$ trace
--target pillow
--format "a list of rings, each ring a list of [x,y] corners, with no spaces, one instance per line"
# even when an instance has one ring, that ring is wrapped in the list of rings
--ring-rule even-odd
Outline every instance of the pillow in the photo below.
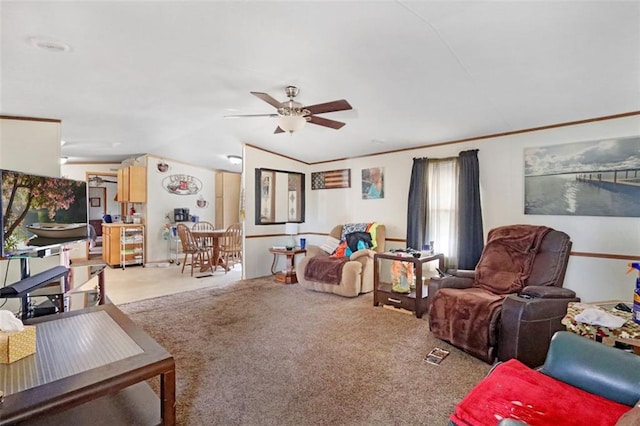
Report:
[[[319,247],[323,250],[329,254],[335,253],[334,252],[340,243],[340,240],[337,239],[331,236],[327,236],[325,242]]]

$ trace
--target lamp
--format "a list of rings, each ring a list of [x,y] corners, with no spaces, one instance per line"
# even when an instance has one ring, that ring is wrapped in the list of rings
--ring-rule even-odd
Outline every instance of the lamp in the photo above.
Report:
[[[242,157],[235,155],[228,155],[227,158],[230,163],[235,165],[243,163],[242,162]]]
[[[277,121],[278,126],[283,130],[292,133],[298,131],[302,129],[306,123],[305,117],[300,115],[279,115]]]
[[[296,244],[295,237],[293,236],[298,234],[298,224],[296,223],[291,223],[287,222],[285,225],[285,234],[289,235],[290,236],[290,240],[286,245],[287,248],[295,248]]]

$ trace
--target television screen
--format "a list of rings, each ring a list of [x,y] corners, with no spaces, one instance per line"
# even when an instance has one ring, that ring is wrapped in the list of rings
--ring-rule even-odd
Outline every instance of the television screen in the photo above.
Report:
[[[42,247],[87,239],[88,233],[87,182],[63,178],[48,177],[8,170],[0,170],[1,187],[2,195],[0,199],[0,223],[2,231],[0,235],[0,257],[8,257],[31,251]]]

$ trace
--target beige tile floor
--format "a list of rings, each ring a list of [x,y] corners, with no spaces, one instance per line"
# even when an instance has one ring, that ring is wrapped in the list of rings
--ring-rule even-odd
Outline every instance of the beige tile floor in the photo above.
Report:
[[[216,270],[214,274],[194,272],[194,276],[190,277],[189,266],[185,268],[184,275],[181,271],[182,265],[170,264],[165,267],[160,267],[155,264],[149,264],[144,267],[138,266],[128,267],[124,269],[107,267],[105,274],[105,284],[107,296],[111,302],[117,305],[141,300],[209,287],[221,287],[241,279],[242,273],[242,268],[240,264],[236,264],[231,270],[226,273],[220,268]],[[96,277],[81,287],[85,289],[94,287],[98,284]]]

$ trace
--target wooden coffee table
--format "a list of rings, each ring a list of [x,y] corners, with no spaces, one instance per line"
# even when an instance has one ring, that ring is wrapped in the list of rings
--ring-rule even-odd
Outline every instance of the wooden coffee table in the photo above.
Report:
[[[0,388],[4,393],[4,401],[0,405],[0,426],[26,421],[31,422],[69,412],[75,417],[81,415],[80,410],[85,406],[86,418],[94,417],[94,424],[100,424],[98,402],[109,403],[113,400],[121,400],[128,390],[132,398],[144,391],[156,398],[149,406],[160,406],[160,413],[156,413],[157,420],[166,425],[175,425],[175,365],[173,357],[115,306],[108,304],[81,310],[43,317],[24,322],[37,326],[37,349],[35,354],[9,364],[0,364]],[[160,375],[160,401],[144,381]],[[127,411],[125,418],[135,422],[137,413]],[[103,408],[117,418],[116,408]],[[145,404],[132,404],[136,410]]]

